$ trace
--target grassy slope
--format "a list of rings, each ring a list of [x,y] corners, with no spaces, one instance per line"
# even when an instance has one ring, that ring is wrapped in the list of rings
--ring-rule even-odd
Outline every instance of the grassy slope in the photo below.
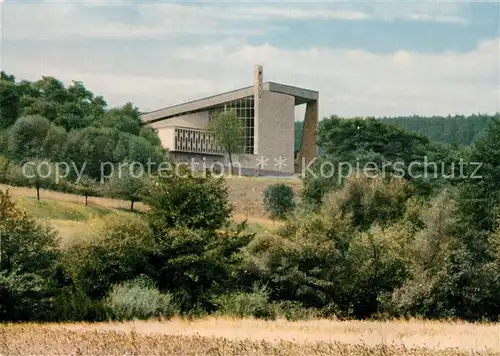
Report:
[[[89,205],[85,206],[83,197],[71,194],[41,190],[41,200],[37,202],[35,190],[30,188],[16,187],[11,187],[4,185],[0,185],[0,189],[4,190],[8,189],[17,204],[32,216],[48,223],[58,231],[64,245],[71,242],[87,238],[87,236],[101,227],[106,215],[118,212],[125,215],[134,214],[126,210],[130,207],[128,202],[113,199],[89,197]],[[263,212],[261,193],[272,180],[253,178],[233,178],[228,180],[231,198],[235,206],[235,212],[233,216],[234,224],[247,220],[248,226],[248,231],[257,233],[267,230],[273,230],[281,225],[272,221],[264,216]],[[141,204],[136,204],[136,209],[140,212],[147,208]],[[242,207],[250,207],[243,212]],[[249,212],[256,214],[252,216]]]
[[[89,205],[88,209],[84,207],[84,197],[76,195],[50,191],[41,190],[41,202],[49,200],[54,202],[41,204],[32,199],[21,199],[20,203],[29,211],[41,218],[55,220],[64,220],[81,221],[86,220],[85,215],[94,215],[101,216],[109,213],[109,209],[129,210],[129,202],[114,199],[93,197],[89,198]],[[234,220],[240,222],[246,219],[252,225],[267,229],[274,229],[278,224],[267,218],[264,211],[263,202],[263,192],[268,185],[278,182],[282,182],[291,186],[298,195],[302,187],[301,181],[292,179],[256,178],[246,177],[231,177],[227,179],[230,199],[234,206]],[[14,198],[34,198],[36,194],[34,188],[12,187],[0,184],[0,189],[4,190],[8,189]],[[147,208],[138,202],[134,207],[139,211],[143,211]],[[73,205],[58,204],[54,201],[69,203],[78,203],[79,208]]]

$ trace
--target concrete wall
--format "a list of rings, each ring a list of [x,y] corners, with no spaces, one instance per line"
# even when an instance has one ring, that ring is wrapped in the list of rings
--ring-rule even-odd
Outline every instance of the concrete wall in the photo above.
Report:
[[[158,135],[161,141],[163,147],[167,149],[172,150],[175,148],[175,129],[172,127],[161,127],[163,128],[158,128]]]
[[[176,117],[153,123],[150,126],[158,129],[166,127],[170,127],[174,126],[204,129],[208,128],[209,120],[209,111],[197,112],[199,113],[188,114]]]
[[[272,170],[279,170],[275,160],[280,157],[285,160],[286,167],[282,167],[281,172],[294,173],[294,130],[295,102],[294,97],[279,93],[263,91],[261,104],[258,131],[259,146],[258,157],[263,156],[269,158],[268,165],[263,169]]]
[[[295,169],[296,173],[302,173],[302,169],[308,165],[318,154],[317,146],[318,124],[318,100],[309,102],[307,104],[305,113],[301,147],[297,157],[296,167]]]

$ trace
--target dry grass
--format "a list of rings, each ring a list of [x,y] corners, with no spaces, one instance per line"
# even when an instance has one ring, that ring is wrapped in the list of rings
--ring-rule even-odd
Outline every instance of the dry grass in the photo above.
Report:
[[[95,324],[28,324],[10,325],[0,328],[0,355],[61,355],[92,354],[121,355],[125,354],[148,355],[323,355],[482,355],[500,355],[500,326],[495,324],[476,324],[414,321],[368,322],[346,322],[321,320],[304,322],[241,320],[208,318],[194,321],[178,320],[158,322],[101,323]]]

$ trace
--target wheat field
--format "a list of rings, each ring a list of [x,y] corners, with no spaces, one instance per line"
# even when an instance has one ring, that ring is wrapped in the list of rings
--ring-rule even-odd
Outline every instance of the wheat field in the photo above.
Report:
[[[0,354],[5,355],[210,355],[286,355],[290,356],[309,355],[451,355],[500,355],[500,324],[472,324],[460,322],[402,321],[373,322],[369,321],[341,321],[321,320],[292,322],[283,320],[271,321],[245,319],[211,318],[194,320],[175,319],[170,321],[139,321],[120,323],[34,324],[11,324],[0,327]]]

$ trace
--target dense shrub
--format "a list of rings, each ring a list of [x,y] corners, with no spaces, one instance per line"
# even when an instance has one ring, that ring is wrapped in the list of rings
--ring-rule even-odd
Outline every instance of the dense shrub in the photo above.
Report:
[[[267,213],[274,219],[278,219],[282,220],[286,218],[287,215],[293,211],[295,205],[294,200],[294,194],[293,189],[289,186],[283,183],[277,183],[268,186],[264,192],[264,206]]]
[[[111,286],[134,278],[140,274],[148,272],[148,257],[155,248],[152,234],[146,222],[139,217],[134,218],[117,215],[107,217],[105,226],[94,238],[73,245],[64,253],[65,264],[71,277],[79,282],[84,293],[92,299],[100,299],[104,297]]]
[[[170,294],[160,293],[151,280],[143,277],[139,277],[134,280],[113,286],[108,296],[105,300],[105,304],[110,310],[114,317],[121,320],[140,319],[148,319],[157,317],[166,318],[172,317],[176,312],[176,307]]]
[[[7,157],[1,156],[0,157],[0,184],[5,184],[9,183],[8,178],[9,171],[11,163],[9,159]]]
[[[240,231],[230,231],[192,230],[182,227],[169,229],[161,233],[156,233],[154,238],[157,243],[156,251],[149,260],[151,272],[151,276],[156,282],[161,292],[169,292],[174,295],[182,312],[187,313],[194,309],[199,310],[214,311],[216,307],[211,300],[212,295],[227,293],[237,289],[238,272],[242,257],[239,250],[248,243],[253,235]]]
[[[311,308],[305,308],[303,304],[299,302],[295,301],[283,301],[272,304],[278,317],[284,318],[291,321],[307,320],[324,317],[319,309]]]
[[[272,299],[278,301],[288,300],[301,302],[307,308],[322,308],[340,316],[368,317],[378,310],[378,295],[390,290],[404,282],[405,270],[403,251],[405,243],[411,235],[411,230],[398,221],[405,215],[405,201],[408,197],[404,182],[358,177],[352,177],[341,190],[330,193],[321,209],[317,212],[306,211],[302,216],[297,214],[289,220],[279,236],[269,234],[260,236],[249,245],[247,251],[246,267],[270,286]],[[384,209],[377,211],[377,203],[384,203]]]
[[[268,319],[274,319],[276,316],[276,311],[272,304],[268,301],[268,295],[266,289],[262,287],[256,287],[253,292],[248,293],[244,292],[236,292],[219,296],[215,301],[218,306],[218,313],[234,317],[252,317]]]
[[[53,289],[53,275],[58,256],[58,240],[54,231],[38,223],[23,211],[16,207],[8,194],[0,190],[0,236],[1,240],[0,259],[0,320],[27,320],[48,319],[52,306],[51,301]]]

